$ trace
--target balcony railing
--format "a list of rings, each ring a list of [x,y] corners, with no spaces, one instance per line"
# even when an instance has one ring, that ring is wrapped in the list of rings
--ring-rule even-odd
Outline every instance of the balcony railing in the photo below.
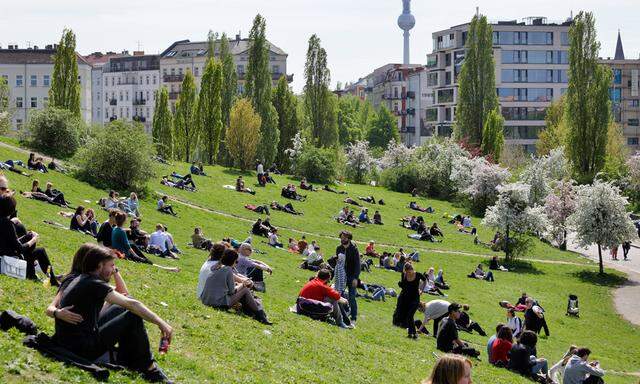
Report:
[[[142,116],[133,115],[135,116],[132,117],[133,121],[142,122],[142,123],[146,122],[146,117]]]
[[[180,92],[169,92],[169,98],[170,100],[174,100],[178,99],[178,98],[180,94]]]
[[[398,110],[394,110],[392,113],[397,116],[403,116],[407,114],[407,112],[405,111]]]
[[[182,82],[184,78],[184,75],[182,74],[174,74],[170,75],[163,75],[163,81],[166,82]]]
[[[136,106],[142,105],[146,105],[146,100],[144,99],[134,99],[133,101],[133,105]]]
[[[405,131],[407,133],[413,133],[411,134],[415,133],[416,128],[414,127],[416,126],[406,126]]]
[[[415,91],[407,91],[406,93],[406,97],[410,99],[415,99]]]
[[[413,115],[411,116],[415,115],[415,108],[407,108],[406,113],[409,115]]]
[[[117,99],[113,98],[114,99],[110,99],[109,102],[110,105],[113,106],[117,105]]]

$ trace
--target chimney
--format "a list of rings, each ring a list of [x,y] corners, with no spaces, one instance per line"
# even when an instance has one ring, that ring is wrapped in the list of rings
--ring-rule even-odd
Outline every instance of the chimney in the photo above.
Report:
[[[236,41],[240,41],[241,39],[241,35],[239,31],[237,35],[236,33]]]
[[[34,50],[38,50],[39,49],[38,46],[34,45],[33,48]]]
[[[144,51],[133,51],[133,56],[144,56]]]

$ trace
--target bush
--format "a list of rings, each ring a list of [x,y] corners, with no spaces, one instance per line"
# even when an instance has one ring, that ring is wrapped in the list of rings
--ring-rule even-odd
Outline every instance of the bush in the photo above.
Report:
[[[76,152],[80,145],[81,139],[85,134],[86,129],[83,121],[68,110],[50,107],[43,110],[35,112],[29,120],[28,125],[28,135],[27,142],[28,146],[38,151],[51,156],[61,158],[67,158],[72,156]]]
[[[105,189],[129,190],[138,191],[143,190],[147,181],[154,176],[152,157],[154,153],[150,137],[145,133],[143,128],[140,124],[120,121],[113,121],[97,132],[79,152],[76,156],[76,160],[79,166],[78,177],[96,186]]]
[[[410,163],[410,164],[392,168],[388,168],[382,171],[380,178],[381,180],[381,184],[393,191],[400,192],[410,192],[419,185],[419,176],[418,171],[414,164]]]
[[[328,148],[320,149],[308,146],[300,156],[296,167],[299,175],[307,178],[310,182],[323,183],[332,183],[337,175],[337,156],[334,149]]]

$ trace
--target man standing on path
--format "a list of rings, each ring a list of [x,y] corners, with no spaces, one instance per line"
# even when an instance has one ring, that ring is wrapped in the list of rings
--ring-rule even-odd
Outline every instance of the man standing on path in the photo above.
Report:
[[[356,246],[352,241],[353,237],[351,233],[347,231],[341,231],[339,236],[341,244],[336,248],[336,256],[343,254],[345,255],[345,266],[346,278],[348,289],[348,299],[351,312],[351,316],[352,324],[355,324],[357,317],[357,303],[356,301],[357,285],[361,268],[361,262],[359,252]]]

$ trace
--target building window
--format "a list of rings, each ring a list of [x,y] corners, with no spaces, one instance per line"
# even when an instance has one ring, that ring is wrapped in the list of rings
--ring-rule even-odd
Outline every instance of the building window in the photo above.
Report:
[[[448,53],[446,54],[445,55],[445,67],[447,67],[451,65],[451,55],[452,54]]]
[[[237,65],[237,73],[240,74],[244,74],[244,65]]]
[[[446,89],[442,90],[438,90],[437,95],[437,102],[440,103],[449,103],[453,102],[454,96],[454,90],[452,89]]]
[[[16,78],[16,87],[22,87],[23,85],[23,75],[17,75]]]
[[[23,108],[23,97],[16,97],[16,108]]]
[[[431,87],[439,85],[438,84],[438,72],[432,72],[427,74],[427,86]]]
[[[427,108],[425,112],[425,120],[430,122],[434,122],[437,121],[438,115],[438,109],[436,108]]]
[[[146,77],[146,84],[149,85],[150,83],[150,77],[148,74]]]
[[[445,71],[445,85],[450,85],[452,80],[451,71],[447,71],[446,73]]]
[[[33,87],[37,87],[37,75],[31,75],[30,78],[30,86]]]
[[[22,128],[23,124],[23,120],[21,119],[16,119],[16,126],[17,130],[23,129]]]
[[[622,70],[620,69],[613,69],[613,80],[614,84],[621,84],[622,80]]]
[[[47,97],[43,97],[43,107],[47,108],[46,107],[48,106],[49,102],[48,103],[49,98]]]
[[[272,73],[275,74],[281,74],[279,65],[273,65],[272,68]]]
[[[630,146],[638,146],[639,144],[639,138],[637,137],[628,137],[627,140],[627,144]]]
[[[631,107],[640,107],[640,100],[638,99],[631,99],[633,100],[628,100],[628,106]]]
[[[129,107],[126,107],[126,118],[129,118],[130,112],[130,111]]]
[[[172,76],[175,75],[175,68],[171,68],[171,74]]]
[[[560,35],[561,45],[564,46],[569,46],[569,36],[568,32],[561,32]]]
[[[121,90],[119,93],[119,101],[123,101],[123,94]],[[121,114],[122,116],[122,113]]]
[[[128,101],[129,101],[129,92],[127,91],[125,91],[125,100]]]
[[[78,83],[81,84],[82,78],[79,74],[78,79]]]
[[[155,85],[157,81],[157,79],[156,75],[153,75],[152,80],[152,84],[154,84]],[[164,71],[165,73],[166,75],[166,70]]]
[[[30,100],[30,104],[31,108],[37,108],[37,97],[31,97]]]
[[[146,107],[146,117],[150,117],[150,107]]]
[[[544,120],[546,113],[546,108],[542,107],[502,107],[502,114],[505,120]]]
[[[631,126],[639,126],[639,119],[635,118],[631,118],[629,119],[628,120],[628,125]]]
[[[166,76],[167,74],[167,69],[165,68],[163,68],[163,76]]]
[[[183,74],[183,70],[180,66],[180,68],[178,68],[178,74],[181,75]]]

